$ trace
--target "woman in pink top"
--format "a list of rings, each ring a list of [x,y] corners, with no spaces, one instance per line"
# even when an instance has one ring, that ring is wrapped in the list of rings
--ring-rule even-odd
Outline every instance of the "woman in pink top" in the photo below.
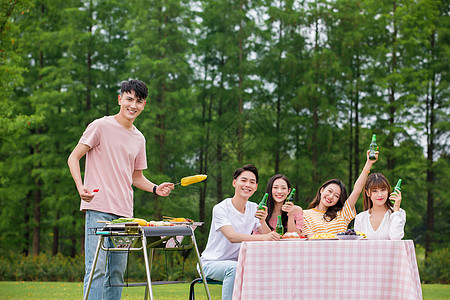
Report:
[[[258,218],[262,221],[264,220],[271,230],[275,230],[278,216],[281,215],[284,229],[284,232],[297,232],[300,236],[303,223],[303,212],[302,208],[290,202],[285,202],[287,197],[291,191],[291,185],[288,178],[282,174],[276,174],[269,179],[266,189],[268,195],[266,211],[262,210],[258,210],[255,215]]]

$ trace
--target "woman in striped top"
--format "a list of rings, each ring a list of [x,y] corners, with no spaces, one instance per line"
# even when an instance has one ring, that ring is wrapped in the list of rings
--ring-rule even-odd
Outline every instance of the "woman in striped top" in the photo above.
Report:
[[[345,231],[351,221],[355,218],[356,214],[355,205],[363,188],[371,168],[378,158],[378,150],[374,161],[369,159],[369,151],[367,151],[367,160],[360,175],[354,185],[354,189],[348,198],[346,189],[343,183],[337,179],[331,179],[326,182],[319,188],[315,197],[310,204],[307,210],[304,211],[304,218],[303,233],[310,237],[315,234],[322,233],[336,234]]]

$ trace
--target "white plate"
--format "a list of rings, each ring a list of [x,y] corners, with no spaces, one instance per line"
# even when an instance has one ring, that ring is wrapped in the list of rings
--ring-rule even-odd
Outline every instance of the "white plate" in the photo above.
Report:
[[[363,236],[357,235],[336,235],[336,237],[340,240],[358,240],[363,239]]]
[[[292,240],[295,241],[305,241],[309,239],[305,238],[284,238],[286,239],[281,239],[279,240],[286,241]]]

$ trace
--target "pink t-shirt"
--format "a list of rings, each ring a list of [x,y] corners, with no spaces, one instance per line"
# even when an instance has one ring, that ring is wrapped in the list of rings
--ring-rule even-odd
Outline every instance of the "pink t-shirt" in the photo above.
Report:
[[[126,129],[118,123],[114,116],[105,116],[105,117],[95,120],[87,127],[79,142],[92,148],[86,153],[86,161],[84,181],[84,185],[92,190],[98,188],[99,192],[95,196],[91,202],[81,201],[80,210],[94,210],[113,214],[124,217],[133,217],[133,200],[132,175],[134,170],[142,170],[147,168],[146,154],[145,149],[145,139],[141,132],[133,126],[131,131]]]

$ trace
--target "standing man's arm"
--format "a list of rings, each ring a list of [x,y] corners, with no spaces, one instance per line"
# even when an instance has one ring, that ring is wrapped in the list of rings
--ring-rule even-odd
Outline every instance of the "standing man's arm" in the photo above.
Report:
[[[166,182],[159,185],[156,185],[147,179],[143,174],[143,170],[135,170],[132,175],[133,185],[142,190],[150,192],[153,192],[153,188],[156,186],[156,194],[159,196],[168,196],[174,188],[174,184],[172,183],[168,183]]]
[[[84,186],[81,176],[80,165],[80,159],[92,148],[79,142],[70,155],[68,159],[68,164],[69,168],[77,189],[82,200],[89,202],[93,199],[94,196],[88,188]]]

